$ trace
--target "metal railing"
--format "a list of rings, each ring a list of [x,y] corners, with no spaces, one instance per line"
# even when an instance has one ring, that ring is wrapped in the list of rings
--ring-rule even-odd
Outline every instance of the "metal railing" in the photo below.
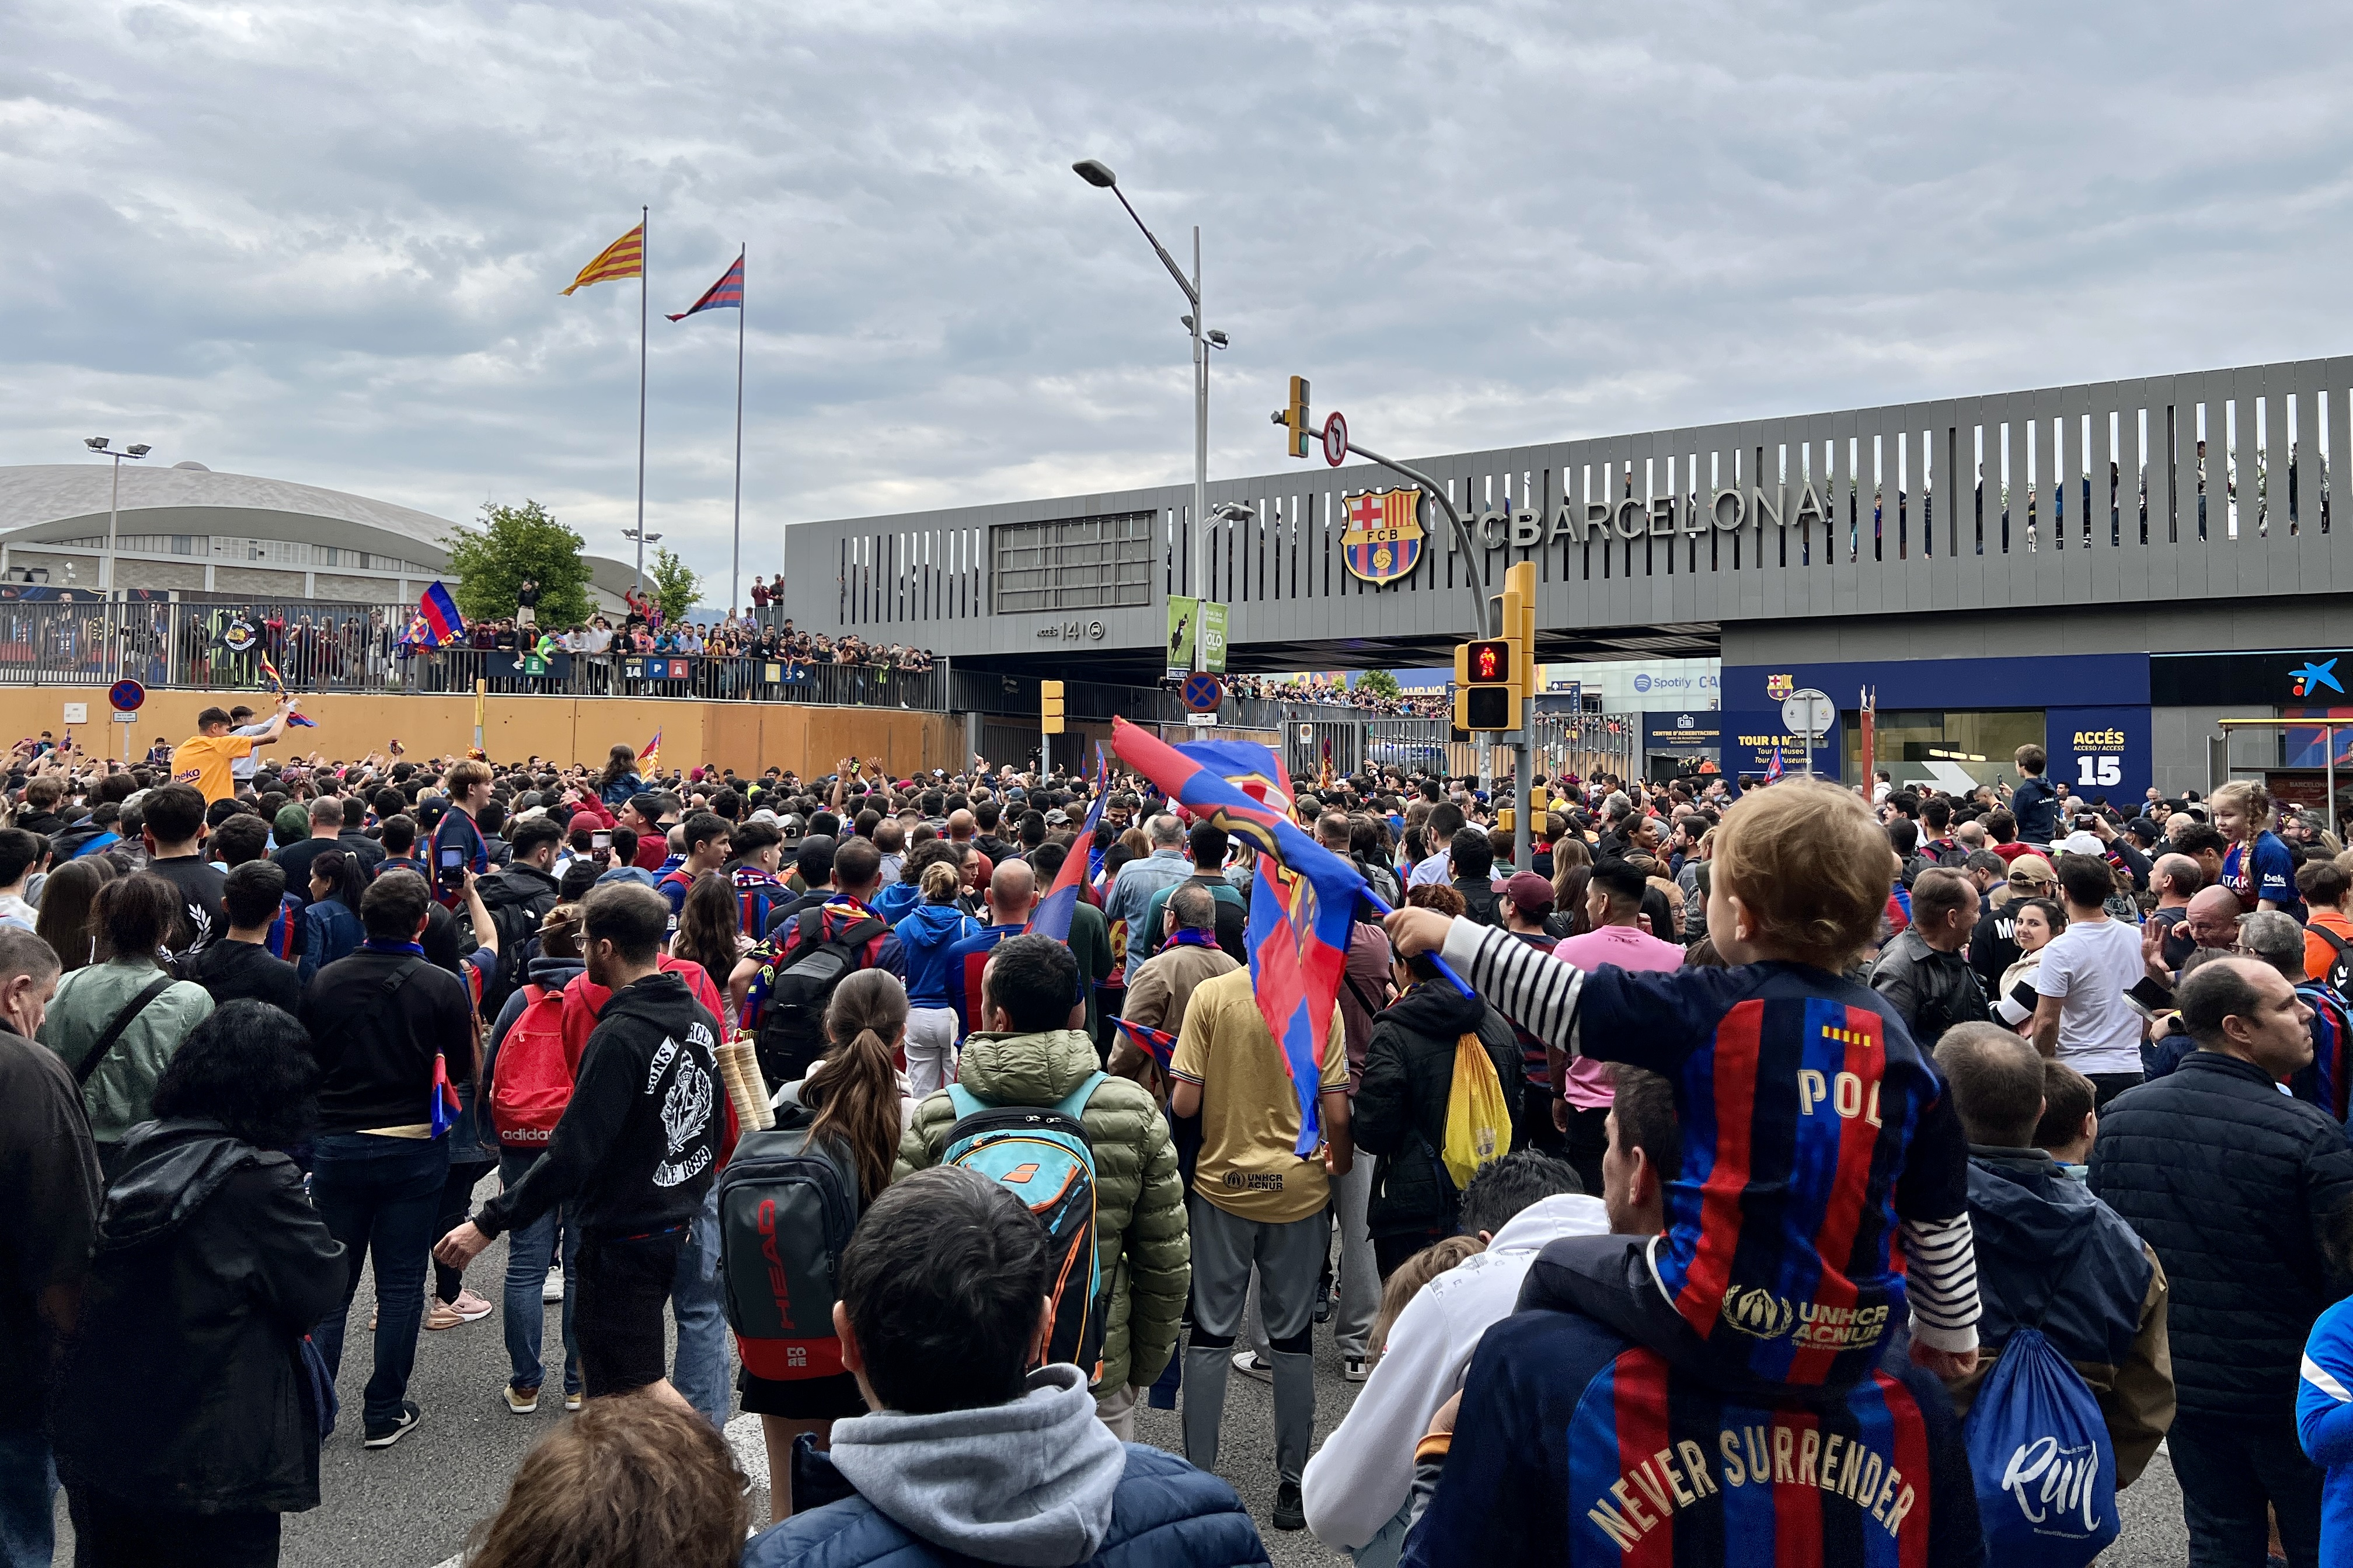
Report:
[[[470,693],[478,678],[497,693],[759,700],[840,706],[886,706],[934,711],[946,709],[950,673],[751,658],[560,654],[544,662],[511,652],[459,647],[425,650],[402,644],[409,605],[253,601],[239,604],[147,601],[81,604],[0,601],[0,685],[105,685],[126,678],[160,689],[250,690],[263,689],[265,658],[289,689],[296,692]],[[237,628],[240,621],[253,631],[249,643]]]

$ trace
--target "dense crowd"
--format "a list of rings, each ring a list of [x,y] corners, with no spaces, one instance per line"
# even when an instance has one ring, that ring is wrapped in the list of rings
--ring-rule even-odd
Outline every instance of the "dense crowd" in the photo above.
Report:
[[[1245,699],[1350,706],[1369,713],[1390,716],[1442,717],[1451,713],[1451,697],[1444,690],[1400,693],[1385,697],[1359,681],[1353,684],[1340,678],[1297,677],[1286,679],[1271,677],[1242,675],[1229,678],[1228,684],[1234,695]]]
[[[973,765],[896,778],[851,757],[820,775],[525,761],[280,758],[289,705],[257,724],[222,710],[132,770],[29,745],[10,759],[0,850],[0,1152],[21,1194],[0,1266],[0,1542],[11,1562],[47,1561],[53,1461],[85,1563],[275,1563],[280,1516],[319,1506],[319,1451],[346,1424],[379,1450],[435,1424],[407,1389],[419,1336],[502,1317],[509,1412],[565,1409],[468,1547],[474,1564],[1245,1563],[1267,1561],[1259,1525],[1217,1471],[1230,1377],[1271,1386],[1276,1530],[1306,1530],[1361,1564],[2086,1563],[2117,1532],[2116,1498],[2168,1444],[2196,1562],[2341,1561],[2353,1547],[2353,1148],[2346,1141],[2353,855],[2250,783],[2126,811],[2070,797],[2025,748],[2018,786],[1955,795],[1809,781],[1539,779],[1528,864],[1498,812],[1509,782],[1366,773],[1260,800],[1314,846],[1176,803],[1139,773],[1092,780]],[[1268,1022],[1270,921],[1301,906],[1293,877],[1369,893],[1348,926],[1333,1005],[1293,1059]],[[372,1368],[355,1423],[333,1395],[364,1259],[374,1258]],[[749,1486],[718,1429],[740,1408],[765,1434],[771,1519],[747,1540]],[[1360,1391],[1336,1432],[1314,1448],[1317,1328]],[[1134,1442],[1144,1405],[1179,1412],[1182,1456]],[[496,1239],[501,1274],[467,1279]]]

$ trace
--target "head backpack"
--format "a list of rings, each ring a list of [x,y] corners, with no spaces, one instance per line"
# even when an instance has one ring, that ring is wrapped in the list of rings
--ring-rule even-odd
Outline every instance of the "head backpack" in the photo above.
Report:
[[[2080,1374],[2051,1344],[2038,1327],[2021,1325],[2010,1333],[1977,1395],[1963,1426],[1989,1561],[2011,1568],[2084,1568],[2117,1537],[2121,1525],[2116,1501],[2116,1462],[2112,1443],[2096,1400]]]
[[[881,920],[862,916],[849,921],[830,937],[827,937],[824,906],[801,913],[796,945],[775,963],[754,1042],[758,1064],[772,1089],[806,1077],[811,1064],[825,1054],[824,1016],[835,987],[860,966],[863,948],[890,929]]]
[[[974,1171],[1003,1185],[1037,1216],[1047,1232],[1050,1252],[1050,1325],[1043,1364],[1070,1363],[1082,1368],[1092,1383],[1100,1372],[1111,1282],[1103,1277],[1096,1247],[1097,1171],[1082,1117],[1086,1101],[1108,1076],[1100,1071],[1090,1073],[1069,1096],[1049,1108],[986,1104],[957,1083],[945,1089],[957,1116],[943,1152],[942,1163]]]
[[[2329,929],[2315,921],[2306,925],[2306,931],[2321,938],[2330,950],[2332,956],[2325,977],[2326,983],[2342,999],[2353,1002],[2353,944]]]
[[[724,1309],[745,1369],[754,1376],[774,1381],[797,1381],[835,1375],[844,1371],[833,1319],[841,1256],[861,1211],[860,1186],[845,1153],[830,1141],[811,1142],[812,1111],[796,1108],[782,1111],[774,1129],[745,1131],[716,1183]]]
[[[496,1057],[490,1096],[491,1120],[501,1147],[522,1152],[544,1150],[572,1096],[574,1082],[563,1039],[563,997],[561,992],[531,984],[524,987],[525,1006],[508,1031]]]

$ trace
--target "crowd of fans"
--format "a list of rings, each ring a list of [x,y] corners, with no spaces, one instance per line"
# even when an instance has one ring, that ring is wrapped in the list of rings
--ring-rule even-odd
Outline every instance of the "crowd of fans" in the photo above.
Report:
[[[1353,684],[1339,678],[1299,677],[1284,679],[1270,677],[1242,675],[1227,678],[1231,694],[1243,699],[1346,706],[1386,716],[1443,717],[1451,713],[1451,697],[1443,689],[1427,692],[1400,692],[1395,696],[1383,696],[1360,681]]]
[[[2342,1561],[2353,1472],[2353,1148],[2346,1141],[2353,856],[2248,783],[2126,812],[2070,798],[2027,747],[2016,788],[1953,795],[1810,781],[1540,779],[1529,863],[1514,864],[1503,787],[1383,769],[1271,802],[1396,913],[1351,924],[1335,1008],[1294,1064],[1265,1018],[1250,913],[1278,868],[1128,773],[1105,784],[987,765],[897,776],[849,757],[823,774],[525,761],[277,758],[288,706],[259,724],[207,709],[196,733],[129,771],[31,744],[10,759],[0,850],[0,1155],[21,1194],[0,1270],[0,1536],[12,1562],[47,1560],[54,1464],[85,1563],[274,1563],[281,1516],[320,1504],[319,1450],[348,1422],[372,1450],[438,1424],[407,1389],[419,1336],[502,1315],[510,1412],[565,1409],[468,1547],[474,1564],[1262,1563],[1260,1526],[1308,1531],[1360,1563],[1980,1562],[2023,1539],[2048,1561],[2088,1562],[2116,1532],[2116,1499],[2168,1444],[2196,1562]],[[1261,1522],[1217,1472],[1231,1377],[1271,1386],[1275,1500]],[[375,1332],[357,1422],[333,1394],[364,1259],[374,1258]],[[752,1489],[719,1430],[739,1408],[764,1429],[770,1517],[750,1539]],[[1313,1349],[1322,1325],[1358,1397],[1319,1449]],[[1144,1405],[1177,1411],[1182,1457],[1134,1441]],[[2019,1389],[2075,1388],[2077,1426]],[[502,1239],[500,1278],[466,1276]]]

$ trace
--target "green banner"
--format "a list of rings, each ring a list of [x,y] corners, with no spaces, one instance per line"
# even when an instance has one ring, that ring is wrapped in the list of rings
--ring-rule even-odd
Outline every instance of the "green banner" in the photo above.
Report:
[[[1191,672],[1193,666],[1195,638],[1198,629],[1200,601],[1191,596],[1171,595],[1167,601],[1167,671],[1172,679]],[[1222,643],[1222,618],[1220,627]]]
[[[1200,632],[1204,668],[1207,671],[1222,676],[1227,666],[1227,633],[1229,606],[1222,602],[1203,601],[1200,607]]]

